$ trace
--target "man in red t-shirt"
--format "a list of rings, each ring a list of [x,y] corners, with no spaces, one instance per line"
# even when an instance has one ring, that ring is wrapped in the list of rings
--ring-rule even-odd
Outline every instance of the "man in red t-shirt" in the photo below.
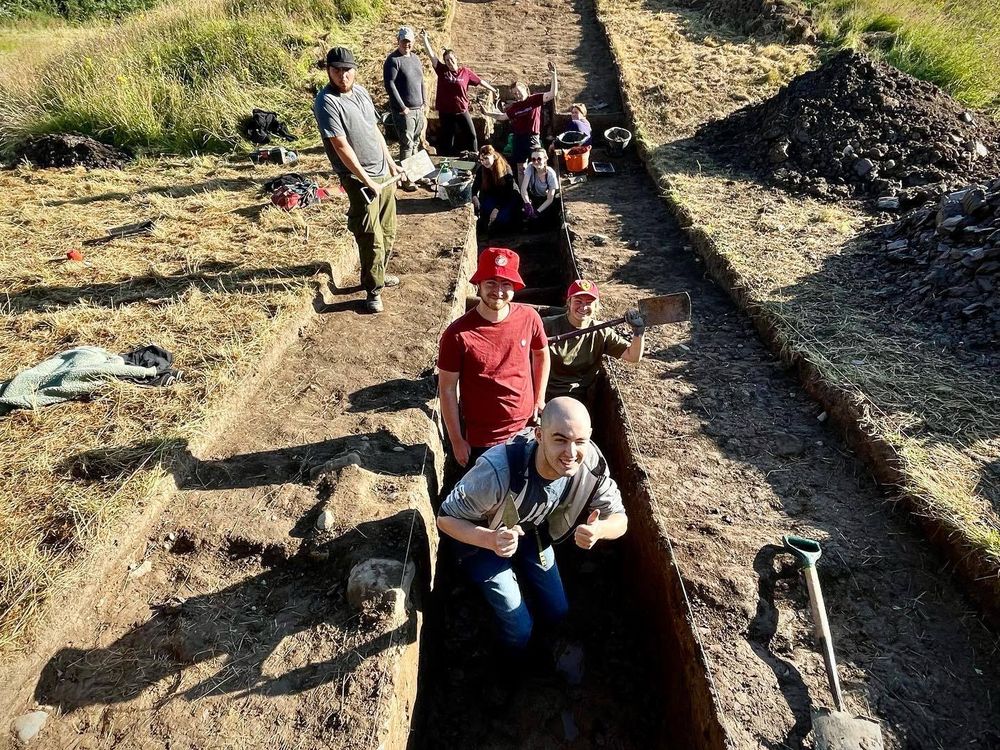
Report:
[[[475,308],[456,320],[445,330],[440,343],[438,363],[442,416],[456,461],[463,466],[471,465],[487,448],[502,443],[525,427],[543,409],[550,362],[546,338],[539,314],[531,307],[511,302],[514,291],[525,288],[518,271],[519,256],[510,249],[489,247],[480,254],[477,270],[470,281],[478,286],[479,303]]]
[[[542,93],[529,95],[529,89],[525,83],[517,81],[513,85],[519,99],[511,104],[502,112],[484,112],[486,116],[499,121],[509,120],[513,136],[513,150],[511,163],[518,166],[518,185],[523,175],[525,163],[533,150],[542,147],[540,136],[542,121],[542,105],[556,99],[558,87],[556,68],[550,60],[547,67],[551,74],[550,91]]]

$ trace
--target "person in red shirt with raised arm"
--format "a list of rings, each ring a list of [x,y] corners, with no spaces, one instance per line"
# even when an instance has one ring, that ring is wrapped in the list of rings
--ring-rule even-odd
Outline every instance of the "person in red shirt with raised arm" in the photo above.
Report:
[[[479,302],[475,308],[456,320],[445,331],[440,342],[438,362],[441,412],[455,458],[462,467],[469,466],[488,448],[503,443],[523,428],[543,410],[550,363],[546,337],[539,314],[529,306],[512,303],[514,291],[525,287],[518,271],[519,256],[509,248],[488,247],[479,256],[477,271],[469,281],[478,287]]]

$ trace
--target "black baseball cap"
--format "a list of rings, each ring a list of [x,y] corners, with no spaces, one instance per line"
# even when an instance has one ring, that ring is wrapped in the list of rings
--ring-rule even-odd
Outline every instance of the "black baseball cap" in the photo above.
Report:
[[[343,47],[336,47],[329,50],[326,57],[326,63],[327,67],[347,69],[353,69],[357,67],[355,59],[352,52],[348,49]]]

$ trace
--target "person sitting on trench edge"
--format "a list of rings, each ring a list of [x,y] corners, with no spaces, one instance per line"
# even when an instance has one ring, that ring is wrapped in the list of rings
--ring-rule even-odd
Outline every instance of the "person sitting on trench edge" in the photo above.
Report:
[[[509,164],[499,152],[491,145],[486,145],[479,149],[479,165],[475,172],[472,188],[472,203],[477,216],[477,232],[481,235],[495,235],[507,230],[516,229],[520,223],[521,213],[512,170]]]
[[[481,590],[498,621],[501,643],[514,655],[523,655],[531,639],[536,617],[549,626],[558,624],[570,610],[552,546],[572,537],[577,546],[588,551],[601,539],[617,539],[627,532],[628,521],[619,489],[609,473],[607,462],[596,444],[591,441],[592,429],[589,412],[580,402],[568,397],[551,400],[542,412],[540,425],[488,450],[450,492],[440,507],[437,523],[452,551],[459,567]],[[529,611],[525,594],[533,606]]]
[[[520,185],[520,193],[523,201],[525,218],[537,228],[557,225],[560,221],[561,203],[558,196],[559,188],[558,176],[553,168],[547,165],[546,152],[539,147],[530,154],[530,165],[526,167]]]
[[[591,406],[593,402],[593,390],[605,355],[631,363],[639,363],[644,353],[644,322],[636,309],[626,312],[627,320],[634,334],[630,340],[611,327],[591,332],[559,342],[549,344],[551,363],[546,397],[572,396]],[[547,337],[553,337],[599,324],[600,291],[594,282],[582,279],[573,281],[566,292],[566,312],[542,319]]]

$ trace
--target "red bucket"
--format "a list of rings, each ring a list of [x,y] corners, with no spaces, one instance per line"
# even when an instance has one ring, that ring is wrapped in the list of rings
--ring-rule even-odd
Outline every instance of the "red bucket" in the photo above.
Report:
[[[564,153],[564,159],[567,171],[576,173],[587,171],[589,164],[589,159],[591,148],[590,146],[577,146],[570,149]]]

